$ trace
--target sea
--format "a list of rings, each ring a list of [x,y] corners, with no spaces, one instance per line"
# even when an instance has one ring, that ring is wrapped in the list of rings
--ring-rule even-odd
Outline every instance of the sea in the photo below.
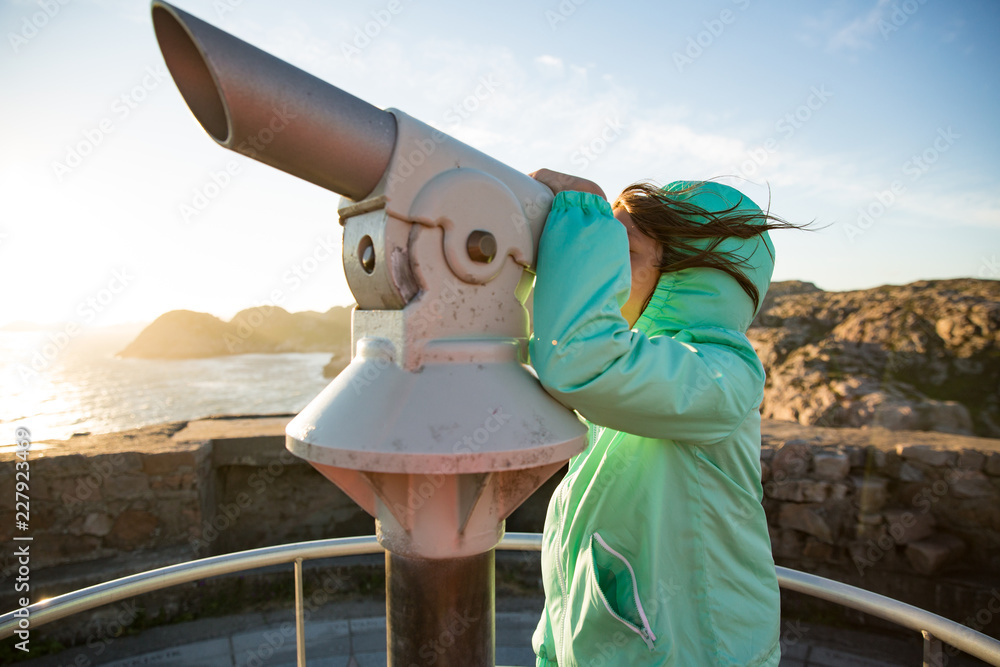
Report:
[[[14,445],[18,427],[28,428],[32,442],[67,439],[78,433],[109,433],[165,422],[196,419],[214,415],[280,414],[298,412],[330,382],[321,371],[332,355],[325,353],[249,354],[191,360],[161,360],[121,358],[116,355],[141,331],[142,325],[126,325],[80,331],[70,328],[41,331],[0,331],[0,447]]]

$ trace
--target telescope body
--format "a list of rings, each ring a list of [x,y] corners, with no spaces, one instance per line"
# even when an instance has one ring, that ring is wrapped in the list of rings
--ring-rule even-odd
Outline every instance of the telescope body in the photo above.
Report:
[[[524,305],[533,284],[536,249],[553,196],[550,190],[530,177],[398,110],[381,110],[166,3],[153,2],[153,25],[167,65],[194,117],[219,144],[342,195],[338,210],[342,230],[345,275],[358,304],[352,315],[352,362],[286,428],[286,448],[309,462],[375,518],[376,535],[387,552],[388,645],[391,665],[420,661],[425,640],[447,624],[456,607],[478,619],[441,659],[441,664],[493,664],[493,549],[503,537],[505,519],[585,444],[586,428],[580,419],[548,395],[525,365],[530,322]]]

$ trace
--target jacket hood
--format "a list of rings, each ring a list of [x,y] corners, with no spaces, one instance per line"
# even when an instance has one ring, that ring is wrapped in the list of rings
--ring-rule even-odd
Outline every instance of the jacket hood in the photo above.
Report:
[[[649,336],[700,327],[719,327],[745,332],[761,307],[754,308],[752,300],[735,279],[724,271],[702,267],[697,267],[662,274],[649,303],[634,326]],[[774,248],[766,231],[749,239],[727,238],[716,247],[717,252],[729,252],[747,262],[739,268],[757,288],[761,305],[770,284],[774,266]],[[735,211],[762,214],[761,209],[750,199],[734,188],[714,182],[676,181],[664,187],[666,193],[696,188],[678,195],[677,199],[690,203],[711,212],[718,212],[737,206]]]

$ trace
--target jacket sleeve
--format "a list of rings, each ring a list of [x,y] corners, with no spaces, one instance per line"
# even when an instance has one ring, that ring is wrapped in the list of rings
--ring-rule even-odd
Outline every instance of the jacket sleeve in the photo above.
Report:
[[[631,275],[627,234],[604,199],[588,193],[562,192],[556,196],[540,241],[534,302],[534,330],[530,343],[530,359],[543,386],[552,396],[593,423],[636,435],[699,444],[712,444],[730,435],[761,402],[765,371],[747,338],[738,332],[714,327],[684,329],[674,334],[649,337],[630,328],[620,311],[630,292]]]

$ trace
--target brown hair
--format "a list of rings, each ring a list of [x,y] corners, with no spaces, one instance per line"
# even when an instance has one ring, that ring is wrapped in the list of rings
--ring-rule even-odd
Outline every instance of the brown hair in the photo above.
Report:
[[[665,191],[652,183],[643,181],[630,185],[614,200],[613,209],[622,208],[628,212],[639,231],[658,242],[661,250],[659,269],[661,274],[696,267],[714,268],[726,272],[736,280],[752,300],[755,312],[759,306],[760,296],[756,287],[740,269],[747,266],[747,258],[738,256],[731,251],[718,252],[714,249],[725,239],[733,237],[748,239],[772,229],[801,228],[767,212],[736,212],[744,198],[728,209],[712,212],[684,200],[687,196],[695,194],[702,184],[697,182],[683,189]],[[712,239],[706,248],[690,242],[699,239]]]

